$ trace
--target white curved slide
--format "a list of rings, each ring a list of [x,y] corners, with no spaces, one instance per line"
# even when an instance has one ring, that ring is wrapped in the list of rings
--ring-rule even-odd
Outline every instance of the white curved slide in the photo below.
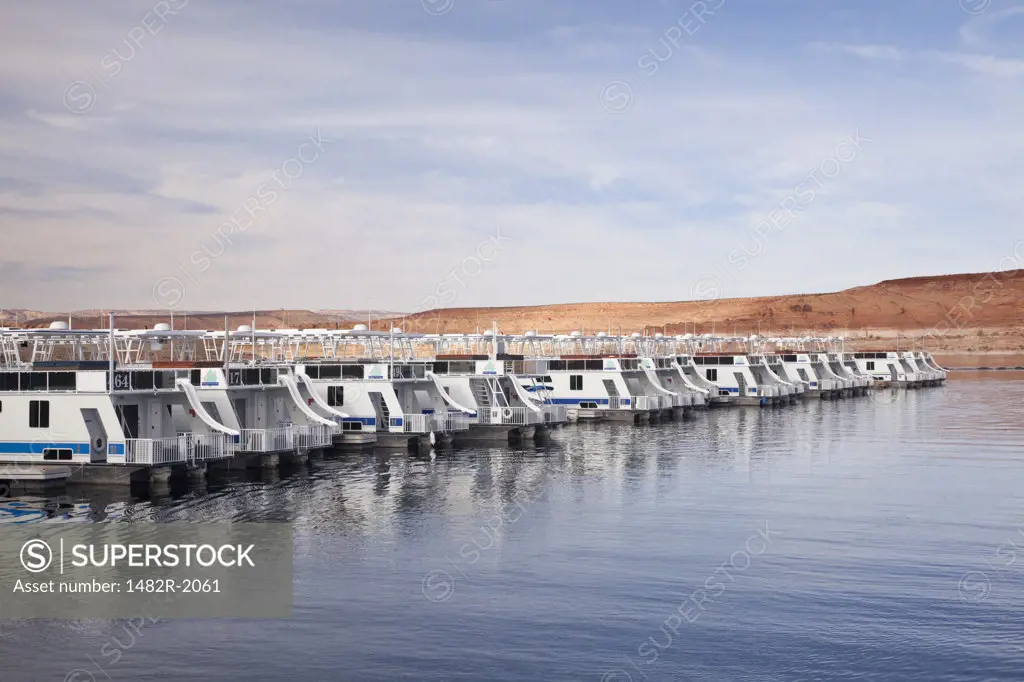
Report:
[[[307,375],[300,373],[296,375],[314,401],[314,403],[328,414],[336,416],[340,418],[349,418],[349,414],[342,412],[331,406],[322,398],[316,390],[311,380]]]
[[[176,385],[185,395],[192,409],[202,422],[215,431],[220,432],[235,437],[240,437],[240,432],[218,422],[206,409],[203,405],[195,388],[188,379],[178,378],[176,381]]]
[[[278,380],[279,384],[287,388],[289,393],[297,407],[302,411],[305,416],[314,422],[319,424],[334,427],[338,426],[336,422],[321,416],[311,409],[299,391],[297,383],[292,377],[285,375],[279,375]]]
[[[464,407],[453,400],[440,382],[436,375],[432,372],[426,372],[426,376],[430,378],[434,382],[438,389],[442,398],[448,405],[473,417],[477,416],[477,411]]]

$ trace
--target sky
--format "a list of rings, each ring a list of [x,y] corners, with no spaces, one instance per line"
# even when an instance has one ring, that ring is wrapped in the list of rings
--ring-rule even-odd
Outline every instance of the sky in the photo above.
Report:
[[[243,309],[272,308],[420,310],[441,307],[599,301],[681,300],[837,290],[898,277],[1005,269],[1024,253],[1024,3],[999,0],[633,0],[186,0],[22,3],[0,0],[0,307],[58,311],[89,308]]]

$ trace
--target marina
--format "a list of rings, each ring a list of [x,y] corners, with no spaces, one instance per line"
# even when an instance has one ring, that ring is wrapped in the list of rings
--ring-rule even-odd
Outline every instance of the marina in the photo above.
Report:
[[[101,485],[165,485],[173,476],[201,481],[211,470],[274,469],[284,461],[302,462],[327,450],[371,448],[422,453],[474,443],[509,445],[557,437],[558,429],[571,422],[621,422],[635,424],[694,419],[709,408],[784,408],[813,400],[836,400],[944,384],[947,374],[926,351],[847,352],[842,337],[763,338],[693,335],[499,333],[497,327],[474,334],[412,334],[398,329],[371,331],[361,324],[345,330],[316,329],[262,330],[248,324],[222,330],[175,330],[165,322],[143,330],[117,329],[112,315],[108,329],[72,329],[60,321],[45,329],[0,329],[0,479],[9,485],[60,486],[70,482]]]

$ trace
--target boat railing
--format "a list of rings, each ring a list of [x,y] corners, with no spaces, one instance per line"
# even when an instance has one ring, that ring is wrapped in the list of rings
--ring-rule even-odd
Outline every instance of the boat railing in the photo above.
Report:
[[[231,457],[237,453],[239,446],[232,437],[222,434],[197,434],[190,433],[172,437],[157,439],[126,439],[126,464],[159,465],[219,459]]]
[[[404,414],[402,418],[402,426],[403,432],[410,433],[429,433],[431,430],[433,415],[425,414]]]
[[[435,431],[448,432],[464,431],[469,429],[469,415],[462,412],[453,410],[439,415],[435,413]]]
[[[521,406],[496,406],[486,410],[479,411],[480,423],[485,424],[519,426],[525,426],[543,422],[543,412],[539,413],[527,407]]]
[[[267,429],[241,429],[239,449],[243,452],[252,453],[268,453],[295,450],[294,430],[289,426],[281,426]]]
[[[660,402],[656,396],[631,396],[631,401],[632,409],[639,411],[647,411],[656,409],[660,409],[659,406]]]
[[[334,427],[321,424],[311,424],[307,425],[293,424],[292,427],[294,444],[297,449],[323,448],[331,445],[333,441]]]
[[[543,415],[545,423],[565,423],[567,420],[567,407],[563,405],[545,404],[543,407],[544,411],[544,415]]]

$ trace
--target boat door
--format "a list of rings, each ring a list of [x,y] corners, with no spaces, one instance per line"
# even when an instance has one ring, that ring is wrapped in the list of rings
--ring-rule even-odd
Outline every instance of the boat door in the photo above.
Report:
[[[100,418],[98,410],[91,408],[82,408],[81,411],[89,435],[90,445],[90,463],[102,463],[106,462],[107,452],[107,435]],[[137,422],[137,407],[136,409],[136,424]]]
[[[124,405],[116,405],[115,410],[126,439],[135,439],[140,438],[139,432],[140,428],[139,409],[138,405],[130,404]]]
[[[267,399],[265,393],[259,391],[255,398],[255,422],[253,427],[258,429],[269,428],[268,424],[264,423],[267,415]]]
[[[145,437],[150,438],[156,438],[160,437],[164,434],[163,427],[163,414],[161,401],[156,400],[152,400],[148,402],[149,418],[149,430]]]
[[[243,429],[247,428],[247,420],[246,399],[242,398],[237,398],[233,400],[233,405],[240,428]]]

